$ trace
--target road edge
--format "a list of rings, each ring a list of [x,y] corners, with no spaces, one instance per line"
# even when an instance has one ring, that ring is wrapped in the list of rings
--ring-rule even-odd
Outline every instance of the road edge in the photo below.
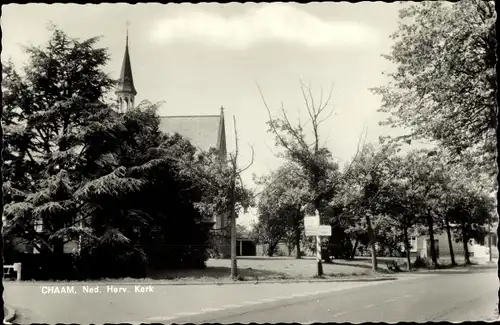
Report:
[[[334,283],[337,282],[370,282],[398,280],[398,277],[394,276],[382,276],[380,277],[350,278],[337,278],[317,279],[313,278],[307,279],[288,279],[266,280],[251,280],[229,281],[223,281],[219,282],[215,281],[173,281],[165,280],[143,279],[136,281],[121,281],[112,279],[101,281],[56,281],[52,282],[44,281],[30,281],[14,282],[15,284],[24,285],[37,285],[41,286],[46,285],[50,285],[54,286],[61,285],[61,286],[68,285],[131,285],[174,285],[178,286],[185,285],[245,285],[268,284],[274,284],[279,283],[283,284],[292,283],[305,283],[328,282]]]
[[[8,324],[11,322],[16,318],[16,314],[15,309],[9,306],[5,305],[4,306],[5,312],[3,324]]]

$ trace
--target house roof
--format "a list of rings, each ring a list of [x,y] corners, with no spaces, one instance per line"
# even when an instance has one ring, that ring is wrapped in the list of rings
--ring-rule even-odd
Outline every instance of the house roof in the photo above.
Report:
[[[212,147],[218,149],[219,144],[223,146],[223,150],[225,151],[225,138],[223,116],[217,115],[202,115],[200,116],[160,116],[160,131],[170,134],[178,133],[189,140],[195,147],[206,151]],[[224,134],[222,139],[218,138]]]

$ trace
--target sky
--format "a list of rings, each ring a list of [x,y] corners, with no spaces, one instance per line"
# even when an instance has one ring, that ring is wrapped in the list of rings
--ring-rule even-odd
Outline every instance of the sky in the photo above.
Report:
[[[297,4],[292,3],[170,4],[86,4],[49,4],[5,5],[1,21],[3,50],[1,56],[3,61],[10,58],[19,68],[27,60],[21,46],[29,44],[43,45],[51,34],[46,28],[50,21],[66,32],[69,36],[83,39],[102,35],[99,46],[109,48],[110,60],[105,71],[118,79],[123,57],[127,22],[129,22],[129,45],[135,85],[137,90],[136,103],[141,101],[164,102],[159,111],[159,115],[217,115],[221,106],[225,108],[227,142],[229,152],[233,151],[235,141],[232,117],[236,118],[240,152],[239,163],[244,166],[251,160],[251,146],[255,152],[253,165],[243,174],[244,183],[253,188],[252,174],[264,176],[284,162],[275,156],[280,152],[267,128],[268,113],[259,92],[260,88],[273,115],[278,114],[282,104],[292,121],[307,121],[307,115],[300,87],[301,81],[310,86],[318,103],[323,88],[324,99],[333,83],[333,90],[329,108],[334,110],[334,114],[322,124],[320,131],[321,140],[341,164],[346,163],[355,154],[360,136],[365,129],[367,142],[377,141],[379,136],[395,132],[377,125],[386,116],[376,111],[381,105],[380,97],[371,93],[369,88],[386,84],[388,80],[382,73],[395,68],[380,55],[390,53],[392,41],[389,37],[398,27],[398,12],[405,4],[398,3],[368,2],[353,4],[344,2]],[[239,223],[247,225],[256,218],[253,211],[239,218]]]

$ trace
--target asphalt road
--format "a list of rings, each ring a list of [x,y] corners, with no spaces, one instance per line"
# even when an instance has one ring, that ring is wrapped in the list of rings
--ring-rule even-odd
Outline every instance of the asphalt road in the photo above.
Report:
[[[480,273],[468,273],[408,276],[395,281],[355,283],[296,283],[282,284],[192,285],[178,286],[153,284],[151,288],[145,284],[136,290],[133,285],[105,284],[93,285],[99,292],[83,292],[82,285],[70,285],[67,293],[57,293],[55,287],[61,292],[62,285],[55,286],[42,283],[6,284],[4,297],[7,303],[16,308],[21,316],[14,322],[23,324],[35,322],[40,323],[103,323],[107,322],[148,323],[209,323],[292,322],[308,323],[329,321],[338,322],[353,322],[444,321],[485,320],[493,315],[498,284],[495,270],[487,270]],[[113,285],[117,292],[107,289],[107,285]]]
[[[326,322],[349,322],[353,323],[372,322],[395,322],[406,321],[410,322],[445,321],[456,322],[490,320],[494,315],[498,282],[495,271],[479,273],[471,273],[444,274],[424,276],[416,278],[404,278],[393,282],[315,294],[263,303],[257,305],[226,309],[209,313],[204,313],[189,317],[163,319],[164,323],[249,323],[253,322],[262,323],[291,322],[305,323]],[[162,321],[160,317],[154,321]]]
[[[142,283],[141,287],[145,291],[135,289],[135,285],[127,285],[119,282],[109,283],[89,284],[86,293],[82,284],[74,283],[50,283],[32,282],[10,283],[6,282],[5,287],[4,298],[7,304],[15,308],[20,317],[15,322],[20,324],[37,323],[92,323],[151,322],[174,317],[186,316],[246,306],[255,306],[259,304],[319,292],[330,292],[338,290],[345,290],[361,286],[379,285],[377,282],[315,283],[258,284],[200,285],[164,285],[154,282]],[[146,290],[151,283],[152,290]]]

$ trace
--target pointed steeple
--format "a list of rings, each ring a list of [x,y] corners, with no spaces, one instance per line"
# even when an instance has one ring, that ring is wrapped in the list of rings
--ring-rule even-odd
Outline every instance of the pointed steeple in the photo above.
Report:
[[[224,112],[224,108],[221,106],[220,120],[219,125],[217,137],[217,149],[219,152],[219,157],[224,160],[227,156],[226,139],[225,129]]]
[[[137,92],[134,85],[131,64],[130,56],[129,52],[128,31],[128,21],[127,24],[126,39],[125,52],[121,72],[116,91],[116,93],[121,113],[122,111],[132,109],[134,106],[134,102],[135,96]]]

